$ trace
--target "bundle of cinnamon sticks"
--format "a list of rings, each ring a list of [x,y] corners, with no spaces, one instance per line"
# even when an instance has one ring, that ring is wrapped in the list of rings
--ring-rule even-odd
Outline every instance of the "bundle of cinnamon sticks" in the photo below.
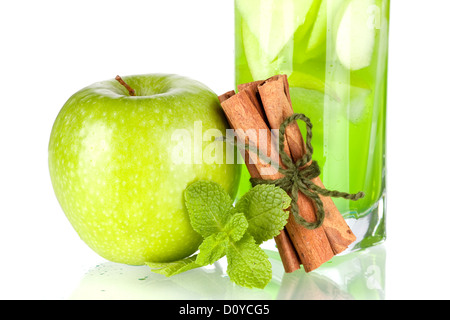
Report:
[[[238,85],[238,92],[230,91],[220,96],[219,99],[231,127],[235,130],[237,138],[243,144],[251,144],[281,166],[283,165],[278,153],[278,148],[274,152],[273,143],[277,138],[270,134],[266,134],[267,139],[259,139],[253,135],[244,134],[250,130],[258,132],[271,132],[271,129],[279,129],[285,119],[294,114],[290,96],[288,80],[285,75],[278,75],[263,81],[259,81]],[[328,197],[320,196],[325,212],[325,220],[320,227],[312,230],[304,227],[296,222],[292,212],[285,227],[275,239],[286,273],[290,273],[298,269],[303,265],[305,271],[309,272],[316,269],[336,255],[343,251],[357,239],[336,207],[332,199]],[[257,153],[243,149],[241,151],[248,169],[252,178],[276,180],[284,176],[276,170],[270,170],[273,166],[259,158]],[[305,142],[297,123],[292,123],[286,128],[284,150],[291,158],[295,162],[302,158],[306,151]],[[311,199],[299,192],[297,202],[300,214],[306,221],[313,223],[316,219],[316,207]],[[311,181],[321,188],[325,187],[318,176]]]

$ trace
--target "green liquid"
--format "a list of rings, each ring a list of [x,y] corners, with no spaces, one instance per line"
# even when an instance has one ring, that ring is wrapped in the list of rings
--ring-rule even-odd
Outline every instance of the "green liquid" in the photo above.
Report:
[[[353,193],[363,191],[367,194],[364,199],[355,202],[342,199],[334,199],[339,211],[347,218],[361,219],[374,209],[385,193],[385,165],[387,65],[388,45],[389,0],[284,0],[280,1],[260,0],[235,0],[236,61],[236,84],[265,79],[277,74],[288,74],[294,112],[306,114],[313,122],[313,158],[318,161],[322,171],[321,178],[327,189]],[[240,188],[239,195],[243,194],[250,188],[248,171],[244,168]],[[302,132],[306,136],[305,129],[301,126]]]

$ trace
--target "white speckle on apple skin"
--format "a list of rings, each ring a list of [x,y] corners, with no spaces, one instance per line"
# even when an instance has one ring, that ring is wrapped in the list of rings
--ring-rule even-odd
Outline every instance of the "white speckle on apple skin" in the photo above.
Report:
[[[133,265],[141,265],[145,262],[163,262],[181,259],[195,252],[201,240],[200,236],[192,229],[184,205],[183,193],[188,184],[201,178],[220,182],[234,197],[239,179],[240,166],[226,164],[198,165],[172,164],[170,144],[173,130],[183,128],[193,131],[194,121],[202,121],[203,129],[216,128],[225,133],[226,125],[215,94],[200,85],[189,83],[181,82],[183,86],[189,86],[188,90],[170,94],[159,94],[150,98],[124,96],[119,94],[122,88],[113,81],[93,85],[78,92],[64,106],[54,124],[49,147],[49,168],[55,193],[67,217],[82,239],[95,251],[108,260]],[[139,92],[139,84],[149,79],[123,79]]]

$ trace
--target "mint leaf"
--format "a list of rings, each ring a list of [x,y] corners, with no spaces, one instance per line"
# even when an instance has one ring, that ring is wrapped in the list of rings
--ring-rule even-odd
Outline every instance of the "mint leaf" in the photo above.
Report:
[[[226,191],[217,183],[208,181],[198,181],[191,184],[185,191],[185,203],[193,229],[201,235],[204,239],[197,254],[179,261],[167,263],[145,263],[156,272],[169,277],[192,269],[212,264],[226,255],[228,262],[227,272],[231,280],[241,286],[252,288],[264,288],[269,282],[272,276],[271,265],[265,252],[260,248],[259,244],[276,236],[286,224],[289,214],[286,210],[290,207],[291,198],[281,189],[272,185],[260,185],[253,188],[240,199],[234,208],[232,200]]]
[[[227,259],[228,263],[227,272],[231,280],[242,287],[255,288],[254,287],[263,289],[270,281],[272,277],[271,265],[266,254],[255,242],[252,236],[246,233],[240,241],[230,244],[227,251]]]
[[[224,232],[221,232],[208,236],[199,247],[199,254],[198,254],[195,262],[200,265],[206,266],[214,263],[220,259],[224,256],[229,243],[228,235]]]
[[[195,255],[175,262],[163,263],[156,263],[146,262],[146,265],[150,267],[153,272],[164,275],[167,277],[169,277],[197,268],[202,267],[202,265],[197,264],[196,261],[197,256]]]
[[[273,185],[257,185],[245,194],[236,204],[235,210],[239,212],[244,212],[248,222],[248,231],[253,237],[258,245],[259,244],[272,238],[278,235],[285,225],[289,216],[289,212],[285,210],[290,207],[291,199],[284,190]]]
[[[244,235],[247,230],[248,226],[248,223],[244,213],[234,213],[230,218],[224,229],[224,230],[228,236],[229,236],[231,241],[235,242],[240,240]]]
[[[186,206],[188,211],[193,229],[205,238],[215,233],[223,231],[224,228],[230,216],[233,202],[227,192],[218,184],[214,182],[204,181],[198,181],[191,184],[185,191]]]

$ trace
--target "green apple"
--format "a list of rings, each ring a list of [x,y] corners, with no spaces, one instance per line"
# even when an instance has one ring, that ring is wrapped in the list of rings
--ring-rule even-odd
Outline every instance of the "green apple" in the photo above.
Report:
[[[97,253],[110,261],[133,265],[141,265],[145,262],[168,262],[181,259],[195,252],[201,242],[201,236],[192,229],[184,203],[184,190],[192,182],[198,180],[212,180],[220,183],[233,198],[237,191],[240,173],[240,165],[226,163],[224,152],[221,161],[173,161],[180,144],[175,133],[195,134],[195,128],[201,128],[200,135],[210,130],[215,130],[224,136],[228,126],[216,94],[206,86],[194,80],[175,75],[152,74],[124,77],[122,84],[114,79],[97,83],[87,87],[74,94],[64,105],[55,122],[51,134],[49,146],[49,170],[55,193],[60,204],[67,217],[81,238]],[[199,147],[193,143],[192,149],[200,152],[210,145],[202,139]],[[135,90],[135,96],[131,96],[124,83]],[[191,158],[198,158],[194,153]]]

